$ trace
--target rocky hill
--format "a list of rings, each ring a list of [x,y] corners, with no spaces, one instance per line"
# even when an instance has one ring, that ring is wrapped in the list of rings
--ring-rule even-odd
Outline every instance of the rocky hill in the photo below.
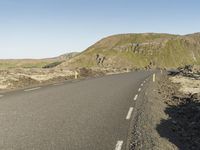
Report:
[[[167,68],[182,66],[188,64],[200,64],[200,33],[197,33],[183,36],[179,35],[164,34],[150,33],[146,33],[144,34],[123,34],[110,36],[103,39],[99,41],[78,55],[71,59],[66,61],[66,62],[61,64],[61,66],[70,67],[95,67],[99,66],[121,68],[150,68],[154,67]]]

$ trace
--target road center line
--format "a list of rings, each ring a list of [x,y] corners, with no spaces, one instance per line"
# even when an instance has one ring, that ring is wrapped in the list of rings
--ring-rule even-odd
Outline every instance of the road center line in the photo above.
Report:
[[[130,107],[128,113],[126,117],[126,120],[129,120],[131,117],[133,111],[133,107]]]
[[[115,149],[116,150],[121,150],[122,149],[123,141],[117,141],[117,143]]]
[[[35,88],[23,90],[26,92],[37,90],[41,88],[42,87],[37,87]]]
[[[139,94],[135,95],[134,100],[137,100],[138,96],[138,95]]]
[[[139,93],[141,90],[141,88],[139,88],[138,91]]]

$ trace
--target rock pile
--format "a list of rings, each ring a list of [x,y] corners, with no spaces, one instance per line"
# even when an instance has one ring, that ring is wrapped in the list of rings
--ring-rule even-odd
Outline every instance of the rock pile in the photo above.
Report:
[[[188,65],[183,66],[185,67],[180,67],[174,70],[170,70],[169,69],[168,74],[174,76],[176,75],[179,75],[187,77],[193,78],[197,80],[200,80],[200,67],[198,66]]]

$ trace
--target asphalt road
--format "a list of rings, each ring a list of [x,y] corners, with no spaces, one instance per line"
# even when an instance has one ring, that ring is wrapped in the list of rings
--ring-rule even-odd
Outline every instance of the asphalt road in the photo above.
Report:
[[[134,73],[129,73],[116,75],[112,75],[99,78],[90,79],[77,82],[68,83],[39,87],[2,94],[0,97],[0,150],[6,150],[116,150],[125,149],[127,139],[127,135],[129,131],[131,112],[130,107],[134,105],[134,99],[142,82],[152,73],[148,72],[136,72]]]

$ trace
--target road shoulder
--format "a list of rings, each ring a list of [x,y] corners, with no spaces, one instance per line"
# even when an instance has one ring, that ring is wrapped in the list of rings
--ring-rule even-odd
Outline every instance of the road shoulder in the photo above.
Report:
[[[138,109],[134,109],[133,116],[130,129],[131,131],[129,135],[129,140],[127,145],[127,149],[132,150],[144,150],[148,149],[161,150],[159,149],[166,150],[176,150],[177,148],[174,144],[170,143],[166,138],[162,138],[159,134],[156,128],[159,123],[160,125],[160,121],[164,119],[165,121],[168,117],[168,115],[163,111],[166,109],[167,105],[162,101],[162,97],[161,96],[158,92],[158,82],[152,82],[150,79],[146,85],[145,85],[143,90],[135,104],[135,108],[137,108]]]

